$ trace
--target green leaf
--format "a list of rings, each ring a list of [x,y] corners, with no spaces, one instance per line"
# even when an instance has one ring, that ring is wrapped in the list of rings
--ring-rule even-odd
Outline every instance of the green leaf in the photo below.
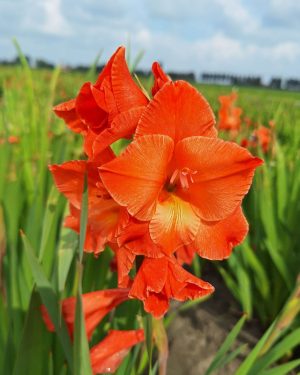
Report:
[[[81,263],[82,259],[84,251],[84,246],[86,235],[87,228],[88,212],[88,190],[87,179],[87,175],[85,175],[84,182],[84,186],[81,204],[80,226],[79,246],[78,253],[78,258]]]
[[[247,272],[242,266],[242,264],[236,269],[237,278],[239,285],[239,290],[241,291],[240,296],[243,309],[246,314],[251,318],[252,314],[252,300],[251,283],[249,278],[249,274]]]
[[[76,249],[78,245],[78,235],[73,231],[68,228],[62,228],[59,241],[57,257],[57,267],[58,289],[59,293],[62,293],[65,289],[66,282],[68,274],[69,273],[73,258],[74,258]]]
[[[90,360],[89,349],[86,332],[84,316],[83,311],[82,297],[81,290],[81,283],[79,283],[76,304],[75,322],[74,331],[74,356],[73,354],[74,362],[74,375],[92,375]],[[78,263],[78,267],[82,267],[80,263]],[[78,272],[82,272],[79,269]]]
[[[23,232],[21,232],[22,239],[27,257],[29,263],[31,268],[32,273],[43,303],[45,306],[51,318],[51,320],[55,327],[56,332],[60,339],[68,363],[71,370],[73,369],[72,352],[72,347],[70,338],[64,319],[60,316],[59,301],[55,292],[45,275],[43,269],[39,263],[31,246],[27,238]]]
[[[231,362],[237,357],[240,355],[245,353],[248,348],[248,344],[244,344],[242,345],[241,345],[236,349],[228,354],[222,358],[219,364],[218,368],[222,368],[227,364]]]
[[[209,367],[205,373],[205,375],[209,375],[210,374],[218,368],[219,368],[226,354],[232,346],[234,343],[244,324],[246,320],[246,315],[243,315],[242,317],[236,324],[228,335],[218,351],[217,352],[214,358]]]
[[[16,375],[41,375],[45,374],[48,354],[48,348],[50,343],[48,334],[46,337],[45,327],[40,312],[41,301],[37,292],[32,292],[30,305],[28,310],[25,324],[17,354],[13,374]]]
[[[275,321],[268,329],[249,354],[248,355],[246,359],[241,365],[236,372],[235,375],[243,375],[248,374],[258,357],[263,346],[270,335],[274,327],[275,323]]]
[[[153,345],[153,319],[151,315],[151,314],[146,313],[143,319],[143,324],[144,328],[146,345],[148,357],[149,369],[148,375],[152,375],[152,365]]]
[[[76,305],[74,335],[74,351],[73,355],[74,363],[74,375],[92,375],[88,342],[86,332],[84,315],[83,311],[82,292],[82,265],[81,263],[84,250],[84,246],[86,234],[86,230],[88,215],[88,195],[87,176],[85,175],[81,205],[80,228],[79,247],[78,251],[77,272],[78,281]]]
[[[298,359],[289,362],[270,369],[268,370],[266,370],[260,373],[260,375],[285,375],[290,374],[291,371],[295,368],[300,365],[300,359]]]
[[[282,339],[276,346],[268,350],[265,355],[258,359],[255,364],[249,375],[255,375],[269,366],[273,364],[285,355],[296,346],[300,344],[300,327]]]

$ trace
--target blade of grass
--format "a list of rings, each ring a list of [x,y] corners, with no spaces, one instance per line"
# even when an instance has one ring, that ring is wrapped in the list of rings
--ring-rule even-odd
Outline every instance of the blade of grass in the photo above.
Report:
[[[151,315],[147,313],[146,313],[144,317],[143,318],[143,324],[144,328],[146,345],[148,357],[148,367],[149,365],[148,375],[152,375],[153,374],[152,369],[152,365],[153,345],[153,319]]]
[[[77,254],[77,272],[78,280],[76,306],[74,333],[74,352],[73,356],[74,360],[74,375],[92,375],[92,371],[90,361],[89,349],[84,318],[82,296],[82,260],[86,235],[88,214],[88,193],[87,176],[85,176],[84,182],[84,186],[81,204],[80,229],[79,242],[79,246]]]
[[[247,316],[243,315],[242,317],[236,324],[228,335],[218,351],[217,352],[214,358],[209,367],[205,373],[205,375],[209,375],[210,374],[218,368],[221,364],[226,354],[232,346],[241,330],[246,320]]]
[[[42,319],[39,307],[40,307],[41,303],[39,296],[37,292],[32,292],[31,300],[27,315],[21,340],[16,357],[16,360],[14,368],[13,375],[42,375],[46,372],[45,364],[47,363],[48,349],[50,343],[49,339],[49,335],[46,336],[45,328]]]
[[[259,374],[261,375],[283,375],[290,374],[293,369],[300,365],[300,359],[297,359],[284,364],[278,366],[264,371]]]
[[[265,343],[274,329],[275,321],[268,329],[249,354],[246,359],[240,366],[236,372],[235,375],[242,375],[249,374],[249,372],[257,359]]]
[[[266,352],[265,355],[258,359],[248,375],[254,375],[265,369],[269,366],[273,364],[285,355],[296,346],[300,344],[300,327],[287,336],[281,341],[273,348]]]
[[[30,244],[27,238],[23,232],[21,232],[21,235],[28,261],[30,265],[32,273],[43,303],[47,310],[55,327],[56,332],[60,339],[67,360],[69,365],[70,369],[73,370],[72,347],[70,337],[64,320],[60,315],[59,305],[59,301],[55,292],[55,291],[45,275],[43,269],[36,258],[35,253]]]

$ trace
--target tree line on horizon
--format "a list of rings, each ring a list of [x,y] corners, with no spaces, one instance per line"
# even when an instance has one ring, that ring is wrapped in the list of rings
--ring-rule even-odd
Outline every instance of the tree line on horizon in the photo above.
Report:
[[[192,82],[200,82],[208,84],[215,84],[235,86],[268,87],[274,89],[281,89],[295,91],[300,91],[300,79],[292,78],[284,79],[280,77],[273,77],[270,79],[268,84],[264,84],[260,76],[246,76],[230,74],[203,72],[198,79],[194,72],[177,72],[169,71],[168,73],[173,80],[183,79]],[[55,64],[52,63],[44,59],[38,59],[34,60],[28,56],[24,56],[31,67],[39,69],[55,69]],[[90,65],[84,65],[80,64],[78,65],[67,65],[63,66],[64,70],[69,71],[86,72],[90,69]],[[0,66],[15,66],[21,64],[20,58],[17,57],[11,60],[4,59],[0,60]],[[140,77],[147,78],[151,75],[151,71],[147,70],[138,69],[134,72]],[[103,69],[103,65],[99,65],[96,69],[98,73]]]

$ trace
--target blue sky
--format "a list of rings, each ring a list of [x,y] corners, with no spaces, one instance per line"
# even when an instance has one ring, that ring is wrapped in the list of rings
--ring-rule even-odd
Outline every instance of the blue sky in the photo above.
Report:
[[[300,1],[296,0],[153,0],[0,0],[0,58],[10,58],[16,56],[11,41],[12,36],[17,38],[24,52],[34,58],[45,58],[55,63],[65,64],[92,63],[99,50],[103,49],[102,62],[121,44],[126,44],[130,36],[132,55],[143,49],[145,54],[140,67],[149,69],[153,60],[162,61],[166,70],[193,71],[198,74],[203,71],[241,74],[260,75],[266,78],[277,76],[300,78]]]

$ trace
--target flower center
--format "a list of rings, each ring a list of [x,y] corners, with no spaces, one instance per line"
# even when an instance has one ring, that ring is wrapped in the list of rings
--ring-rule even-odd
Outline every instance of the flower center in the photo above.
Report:
[[[184,189],[188,189],[191,183],[194,183],[194,180],[193,175],[197,174],[197,171],[193,170],[189,168],[185,167],[181,169],[176,169],[173,173],[169,181],[170,187],[173,187],[178,184]]]

